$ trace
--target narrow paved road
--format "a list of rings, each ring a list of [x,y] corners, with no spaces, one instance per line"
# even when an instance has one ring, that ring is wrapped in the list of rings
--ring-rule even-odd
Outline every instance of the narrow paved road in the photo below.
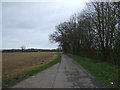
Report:
[[[103,88],[106,87],[102,84],[89,73],[79,64],[75,61],[69,57],[65,55],[62,55],[61,58],[61,62],[41,72],[23,81],[22,81],[11,88]]]

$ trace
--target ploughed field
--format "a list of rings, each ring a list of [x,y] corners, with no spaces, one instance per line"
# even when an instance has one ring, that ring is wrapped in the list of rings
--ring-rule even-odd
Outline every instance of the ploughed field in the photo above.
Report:
[[[15,77],[14,76],[23,72],[27,70],[30,70],[35,68],[38,67],[42,66],[48,63],[56,57],[57,57],[57,53],[53,52],[25,52],[21,53],[2,53],[2,71],[3,69],[2,74],[3,79],[11,77]]]

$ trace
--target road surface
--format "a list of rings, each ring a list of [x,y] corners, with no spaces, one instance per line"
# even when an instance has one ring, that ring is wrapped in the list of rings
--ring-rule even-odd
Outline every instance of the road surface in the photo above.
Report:
[[[41,72],[27,79],[22,81],[11,88],[102,88],[107,87],[101,83],[94,77],[89,73],[79,64],[75,61],[69,57],[65,55],[61,55],[61,62]]]

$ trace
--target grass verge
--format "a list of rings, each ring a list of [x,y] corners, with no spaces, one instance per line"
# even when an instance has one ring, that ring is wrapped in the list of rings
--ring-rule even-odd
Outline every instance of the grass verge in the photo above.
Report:
[[[30,76],[31,76],[43,70],[48,68],[57,63],[60,62],[60,56],[57,56],[56,58],[47,64],[43,66],[32,69],[33,70],[26,71],[22,73],[15,76],[16,77],[9,78],[2,80],[2,88],[6,88],[16,84],[17,83],[29,77]]]
[[[97,61],[92,59],[87,58],[74,55],[68,54],[68,56],[69,56],[75,60],[79,63],[88,71],[99,80],[109,86],[113,88],[120,88],[119,84],[118,81],[119,83],[118,78],[119,80],[118,75],[118,66],[113,65],[109,63]],[[112,83],[113,81],[113,85]]]

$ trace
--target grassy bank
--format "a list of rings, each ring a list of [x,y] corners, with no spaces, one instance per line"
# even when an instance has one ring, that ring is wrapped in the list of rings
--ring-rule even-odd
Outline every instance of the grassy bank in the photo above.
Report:
[[[43,66],[39,67],[36,68],[28,71],[26,71],[18,75],[17,75],[14,77],[9,78],[2,80],[2,87],[4,88],[9,87],[27,78],[30,76],[31,76],[43,70],[48,68],[57,63],[60,62],[60,56],[57,56],[56,58],[47,64]]]
[[[118,86],[118,66],[113,65],[108,63],[102,62],[95,60],[83,57],[73,55],[69,54],[70,55],[67,55],[71,57],[79,63],[88,71],[102,82],[105,83],[105,84],[110,86],[111,87],[116,88],[120,88],[120,86]],[[110,83],[113,82],[113,84]]]

